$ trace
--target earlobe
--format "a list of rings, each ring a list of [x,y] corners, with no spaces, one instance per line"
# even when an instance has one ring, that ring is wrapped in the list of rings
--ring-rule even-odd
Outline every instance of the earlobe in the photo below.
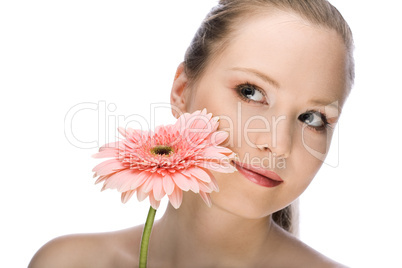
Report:
[[[184,62],[182,62],[178,67],[176,73],[173,84],[171,92],[170,100],[172,108],[172,114],[177,118],[182,114],[186,112],[186,103],[185,94],[184,94],[186,89],[188,80],[184,70]]]

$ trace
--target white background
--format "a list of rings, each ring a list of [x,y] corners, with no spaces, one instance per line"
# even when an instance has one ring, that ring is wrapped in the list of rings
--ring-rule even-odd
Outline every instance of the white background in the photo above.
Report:
[[[113,190],[100,193],[100,185],[94,186],[91,169],[98,161],[90,157],[98,150],[75,147],[65,136],[65,118],[69,119],[75,105],[85,103],[86,107],[100,105],[98,110],[86,110],[75,114],[71,128],[76,138],[86,142],[99,140],[100,145],[112,138],[117,116],[141,115],[148,123],[150,119],[150,103],[168,102],[171,86],[177,65],[181,62],[187,47],[201,21],[216,1],[212,0],[194,1],[182,0],[160,1],[2,1],[0,5],[0,63],[1,117],[0,233],[0,267],[26,267],[33,255],[44,243],[57,236],[73,233],[99,232],[117,230],[144,223],[149,202],[138,203],[135,199],[125,205],[121,204],[119,194]],[[344,110],[328,160],[301,198],[301,240],[330,257],[352,267],[402,267],[400,257],[402,233],[402,219],[400,206],[402,201],[400,102],[401,93],[402,53],[400,4],[396,1],[332,0],[333,4],[340,10],[351,26],[355,36],[356,83]],[[172,123],[172,117],[167,109],[158,109],[156,124]],[[156,217],[163,215],[165,201]],[[103,102],[110,109],[102,111]]]

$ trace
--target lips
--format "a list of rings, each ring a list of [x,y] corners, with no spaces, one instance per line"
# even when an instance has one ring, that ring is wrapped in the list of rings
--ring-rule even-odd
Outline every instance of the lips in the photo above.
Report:
[[[250,181],[264,187],[275,187],[283,183],[283,180],[275,172],[249,165],[250,164],[241,163],[237,162],[233,162],[238,171]]]

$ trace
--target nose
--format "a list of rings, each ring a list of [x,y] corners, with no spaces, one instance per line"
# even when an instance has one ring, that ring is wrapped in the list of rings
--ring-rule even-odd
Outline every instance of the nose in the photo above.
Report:
[[[272,120],[270,120],[270,126],[269,131],[263,132],[258,133],[256,143],[257,149],[264,151],[269,152],[276,158],[288,158],[291,152],[293,141],[292,142],[293,134],[292,136],[293,131],[290,120],[285,116],[272,116]]]

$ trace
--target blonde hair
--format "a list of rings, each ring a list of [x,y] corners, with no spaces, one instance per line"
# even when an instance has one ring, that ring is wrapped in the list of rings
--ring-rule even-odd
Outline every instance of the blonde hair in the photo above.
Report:
[[[342,38],[347,49],[349,63],[348,72],[350,88],[352,87],[355,75],[354,69],[353,50],[353,39],[351,30],[339,11],[326,0],[220,0],[218,5],[211,9],[197,31],[189,47],[186,52],[184,62],[184,69],[189,81],[188,87],[194,85],[202,76],[208,64],[212,59],[214,55],[218,55],[221,51],[225,49],[230,42],[231,38],[236,31],[236,27],[245,20],[256,15],[265,14],[269,11],[280,10],[295,13],[313,24],[335,30]],[[295,234],[297,233],[298,227],[297,217],[298,209],[293,204],[272,214],[272,219],[284,229]]]

